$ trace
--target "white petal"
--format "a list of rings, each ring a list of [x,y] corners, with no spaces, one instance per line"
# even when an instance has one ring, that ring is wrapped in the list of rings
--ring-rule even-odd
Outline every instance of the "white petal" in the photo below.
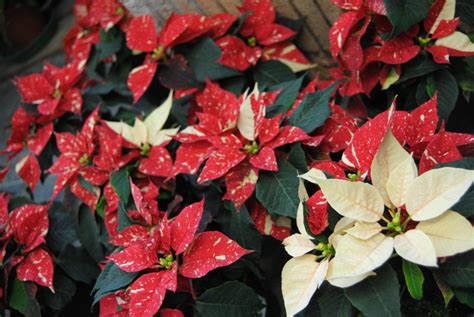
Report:
[[[470,53],[474,51],[474,43],[472,43],[467,35],[461,32],[457,31],[456,31],[450,35],[443,38],[438,39],[435,43],[435,45],[439,46],[443,46],[457,51]]]
[[[193,126],[188,126],[179,133],[186,134],[190,134],[198,136],[202,136],[206,135],[202,132],[198,130]]]
[[[394,238],[394,248],[397,253],[403,258],[409,261],[420,265],[427,266],[437,266],[437,259],[434,247],[429,237],[423,232],[419,230],[414,229],[398,235]]]
[[[454,19],[455,15],[456,0],[445,0],[443,7],[436,18],[436,19],[429,31],[430,34],[433,34],[436,30],[438,28],[439,24],[442,20],[449,20]]]
[[[283,240],[283,244],[288,254],[294,257],[298,257],[303,255],[313,250],[315,246],[314,244],[307,235],[299,234],[293,234]]]
[[[164,102],[148,115],[144,122],[147,128],[148,136],[148,144],[157,144],[154,141],[158,132],[162,129],[167,120],[172,107],[173,99],[173,91],[170,92],[167,98]]]
[[[360,182],[353,182],[345,180],[335,179],[323,180],[319,179],[317,182],[329,204],[335,210],[342,215],[357,220],[369,222],[375,222],[379,220],[384,210],[384,203],[382,198],[376,189],[369,184]]]
[[[304,185],[303,181],[300,179],[299,181],[298,196],[300,200],[300,201],[304,201],[308,199],[309,197],[309,196]]]
[[[321,170],[314,168],[312,168],[307,172],[298,176],[298,177],[306,180],[314,184],[315,184],[320,180],[322,179],[325,180],[327,179],[325,175]]]
[[[429,171],[416,178],[408,189],[407,196],[405,201],[407,211],[415,221],[420,221],[434,218],[442,214],[458,201],[471,185],[474,180],[474,171],[457,168],[445,167],[446,168],[434,169]]]
[[[292,316],[305,308],[308,304],[312,296],[324,281],[328,268],[328,261],[325,260],[320,263],[316,262],[316,256],[309,254],[291,259],[284,265],[282,272],[282,292],[287,316]]]
[[[366,240],[357,239],[347,233],[340,240],[336,248],[336,254],[333,262],[334,278],[339,277],[351,277],[363,275],[381,266],[391,256],[393,249],[393,238],[384,236],[383,234],[377,234],[371,238]]]
[[[464,217],[458,213],[453,211],[448,211],[436,218],[421,222],[417,225],[416,229],[423,231],[430,239],[436,252],[437,257],[444,257],[467,251],[474,248],[474,229],[470,222]]]
[[[378,223],[376,222],[372,223],[360,222],[356,222],[354,226],[344,231],[347,233],[358,239],[366,240],[381,232],[382,230],[382,226]]]
[[[153,138],[153,142],[151,143],[153,146],[163,144],[161,143],[167,142],[171,140],[173,136],[175,136],[179,130],[179,127],[176,128],[166,129],[165,129],[158,131]]]
[[[252,98],[257,98],[259,94],[258,85],[256,84],[251,94],[247,96],[245,96],[241,106],[237,124],[238,129],[244,138],[251,141],[255,140],[255,114],[252,108],[251,102]],[[262,107],[263,111],[266,108]]]
[[[403,162],[402,162],[391,172],[387,181],[386,188],[387,192],[389,196],[390,200],[395,207],[400,207],[404,205],[408,190],[409,187],[418,175],[417,167],[411,155],[408,155]]]
[[[147,141],[147,132],[145,124],[140,119],[136,118],[135,122],[133,127],[123,122],[118,122],[104,121],[108,127],[118,134],[120,134],[124,139],[133,144],[139,147]]]
[[[337,277],[338,273],[334,271],[333,262],[333,260],[329,262],[329,266],[327,274],[326,279],[330,284],[337,287],[344,288],[349,287],[358,283],[369,276],[372,276],[376,274],[373,271],[366,273],[365,274],[352,277]]]
[[[371,169],[371,177],[373,186],[377,189],[383,198],[386,205],[389,206],[393,206],[387,192],[386,186],[390,173],[400,164],[407,159],[410,155],[406,152],[393,135],[390,129],[385,136],[372,162]]]
[[[307,237],[311,237],[310,233],[306,230],[304,215],[304,209],[303,202],[300,201],[299,205],[298,206],[296,218],[296,222],[298,230],[301,234]]]
[[[329,236],[328,240],[331,245],[335,248],[337,248],[339,242],[345,233],[345,230],[348,229],[354,225],[355,221],[355,220],[352,219],[347,217],[342,217],[336,224],[333,233]]]

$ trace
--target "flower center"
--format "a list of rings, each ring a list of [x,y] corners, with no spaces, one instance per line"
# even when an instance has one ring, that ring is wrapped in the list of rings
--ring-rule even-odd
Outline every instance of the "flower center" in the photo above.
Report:
[[[167,269],[171,269],[172,265],[174,260],[172,255],[170,254],[165,257],[159,258],[159,262],[160,266],[161,266]]]
[[[160,45],[159,47],[153,50],[152,55],[152,59],[157,60],[161,59],[162,58],[164,54],[164,50],[163,46]]]
[[[88,164],[89,160],[89,155],[86,153],[84,153],[79,160],[79,163],[83,165],[84,165]]]
[[[115,12],[115,15],[118,16],[124,13],[124,11],[122,7],[118,7]]]
[[[141,156],[146,156],[144,157],[148,156],[150,151],[151,147],[148,143],[145,143],[141,145],[140,150],[141,150],[140,153]]]
[[[327,257],[331,257],[335,255],[335,250],[333,246],[329,243],[327,243],[319,242],[315,247],[316,250],[321,252],[322,257],[326,258]]]
[[[253,36],[252,36],[248,38],[247,41],[248,45],[252,47],[255,47],[257,45],[257,41],[255,37]]]
[[[351,181],[358,181],[358,179],[359,179],[361,175],[360,171],[355,172],[357,173],[348,173],[347,176]]]
[[[252,143],[244,145],[244,147],[243,147],[245,151],[251,154],[255,154],[254,155],[258,153],[259,149],[258,145],[256,141],[252,141]]]
[[[387,224],[387,228],[392,230],[396,232],[396,233],[400,233],[404,231],[403,226],[401,222],[401,214],[400,212],[396,212],[393,216],[392,221],[388,222]]]
[[[425,47],[430,43],[431,39],[429,36],[423,37],[419,36],[421,37],[418,37],[418,43],[421,45],[419,46]]]
[[[57,88],[53,91],[52,95],[54,99],[55,98],[59,97],[61,93],[59,89]]]

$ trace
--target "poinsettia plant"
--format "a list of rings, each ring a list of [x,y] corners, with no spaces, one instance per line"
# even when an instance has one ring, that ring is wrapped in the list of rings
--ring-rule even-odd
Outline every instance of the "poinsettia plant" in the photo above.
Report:
[[[72,314],[110,316],[248,316],[381,315],[465,315],[474,309],[474,286],[473,171],[472,80],[471,5],[450,0],[424,1],[332,0],[343,11],[328,33],[334,68],[321,74],[297,46],[298,22],[280,18],[270,0],[244,0],[237,15],[222,13],[207,17],[196,13],[172,14],[160,28],[151,15],[136,16],[117,0],[76,0],[74,6],[75,24],[64,38],[65,64],[57,67],[46,62],[42,72],[14,78],[22,103],[12,117],[10,133],[3,151],[5,165],[0,172],[0,299],[3,312],[31,316]]]

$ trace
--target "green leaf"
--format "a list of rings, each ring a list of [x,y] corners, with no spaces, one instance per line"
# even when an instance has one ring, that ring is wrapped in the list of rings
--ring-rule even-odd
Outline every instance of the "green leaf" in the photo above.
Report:
[[[78,240],[78,236],[76,230],[75,220],[73,216],[67,211],[65,209],[61,203],[57,202],[53,202],[51,207],[48,211],[49,225],[48,233],[46,237],[47,245],[54,251],[58,253],[63,250],[66,245],[73,242]]]
[[[99,275],[100,271],[99,267],[94,260],[83,247],[76,247],[72,244],[68,244],[61,252],[57,258],[57,262],[62,269],[74,280],[83,282],[89,285]]]
[[[456,16],[460,17],[462,22],[471,25],[469,26],[474,26],[474,2],[471,0],[457,0],[456,3]]]
[[[130,196],[130,188],[129,173],[128,169],[125,167],[121,169],[110,174],[110,181],[111,185],[119,197],[121,201],[127,204],[129,200]]]
[[[213,81],[240,75],[241,73],[238,71],[222,65],[217,62],[220,57],[222,52],[212,39],[208,38],[203,38],[202,40],[192,46],[186,55],[186,59],[193,70],[198,81],[205,82],[207,79]]]
[[[458,97],[459,93],[459,89],[456,80],[450,72],[446,70],[440,70],[433,75],[435,76],[436,88],[438,92],[438,113],[441,119],[447,120],[450,114],[454,108],[456,104]]]
[[[376,271],[376,275],[369,277],[357,284],[344,290],[347,297],[354,306],[363,313],[365,317],[394,316],[401,316],[401,312],[399,290],[399,283],[395,272],[390,265],[386,264],[381,268]]]
[[[424,277],[422,272],[420,268],[415,264],[409,261],[403,260],[402,264],[403,272],[407,288],[412,298],[420,301],[423,297],[423,291]]]
[[[100,242],[99,232],[98,225],[95,219],[93,212],[86,205],[82,205],[79,211],[78,220],[78,235],[81,242],[91,257],[97,262],[99,262],[103,260],[105,256],[102,248]]]
[[[452,289],[446,282],[442,280],[436,272],[432,272],[433,278],[443,298],[445,307],[447,307],[454,296],[454,293]]]
[[[253,71],[253,75],[254,79],[258,84],[261,89],[279,84],[280,83],[290,81],[295,79],[295,75],[290,68],[281,62],[276,60],[268,60],[270,61],[259,62]]]
[[[292,165],[285,161],[278,161],[279,171],[275,172],[262,172],[258,180],[256,187],[256,197],[268,211],[270,214],[275,215],[287,216],[295,218],[298,205],[299,204],[298,191],[299,182],[297,170]]]
[[[260,252],[262,241],[262,235],[257,230],[254,222],[250,216],[246,207],[242,206],[239,211],[236,211],[232,204],[227,204],[232,208],[226,208],[219,212],[219,218],[215,220],[220,223],[222,228],[222,232],[224,233],[246,249],[255,250],[256,252]]]
[[[129,226],[135,223],[130,217],[128,214],[127,208],[126,207],[123,202],[119,202],[118,207],[118,228],[117,226],[118,231],[120,231]]]
[[[411,27],[424,20],[428,13],[430,6],[430,1],[426,0],[384,0],[388,18],[389,18],[393,26],[393,29],[389,37],[394,37],[404,32],[408,31]]]
[[[395,83],[398,84],[408,80],[426,75],[440,69],[445,68],[443,65],[435,63],[432,59],[425,56],[421,55],[410,61],[402,66],[402,71],[399,80]]]
[[[35,293],[34,286],[31,282],[24,282],[20,281],[15,278],[13,282],[12,286],[9,292],[8,304],[14,309],[18,311],[27,317],[32,317],[41,316],[41,312],[40,307],[35,297]]]
[[[344,294],[344,290],[343,289],[331,286],[327,286],[322,288],[318,293],[317,299],[321,314],[321,317],[352,317],[354,314],[354,310],[350,302]]]
[[[461,160],[453,161],[445,163],[441,163],[437,164],[435,168],[450,167],[461,168],[463,169],[474,170],[474,157],[468,157]]]
[[[129,285],[134,279],[138,276],[139,272],[135,272],[129,273],[122,270],[116,265],[111,261],[109,261],[100,274],[97,279],[95,284],[93,288],[93,292],[96,291],[94,296],[94,300],[93,305],[99,301],[103,297],[117,290]]]
[[[307,163],[306,160],[305,153],[302,148],[301,143],[297,143],[292,146],[292,147],[288,155],[288,162],[292,165],[297,168],[299,172],[303,174],[304,173],[308,171]]]
[[[474,290],[472,289],[454,289],[454,294],[459,302],[460,302],[474,309]]]
[[[321,126],[322,126],[330,114],[329,104],[330,98],[336,84],[332,84],[332,85],[322,90],[307,95],[293,112],[288,121],[288,125],[299,127],[308,133]]]
[[[95,45],[95,49],[99,51],[99,56],[100,60],[110,56],[116,53],[121,49],[123,42],[123,33],[115,29],[110,29],[108,32],[101,28],[100,32],[100,41]]]
[[[461,198],[457,203],[450,208],[450,210],[455,211],[461,214],[466,217],[470,217],[474,216],[474,189],[472,186],[471,189],[465,194]]]
[[[457,287],[461,288],[468,287],[474,287],[474,251],[470,251],[470,252],[458,255],[457,256],[448,258],[445,262],[440,264],[439,269],[435,272],[438,272],[440,278],[441,278],[449,285],[453,287]]]
[[[270,118],[275,116],[281,113],[285,113],[289,111],[296,100],[304,78],[305,78],[305,74],[296,79],[286,82],[280,83],[271,87],[269,87],[269,91],[280,91],[274,103],[266,108],[266,116]]]
[[[253,289],[238,281],[229,281],[217,287],[206,290],[196,301],[196,310],[199,316],[212,317],[219,317],[223,316],[230,317],[237,317],[256,316],[263,305],[258,296]]]
[[[53,294],[48,288],[41,288],[42,293],[42,297],[46,305],[57,311],[63,309],[71,300],[75,294],[77,289],[74,281],[69,278],[64,274],[55,272],[53,283],[55,291]]]

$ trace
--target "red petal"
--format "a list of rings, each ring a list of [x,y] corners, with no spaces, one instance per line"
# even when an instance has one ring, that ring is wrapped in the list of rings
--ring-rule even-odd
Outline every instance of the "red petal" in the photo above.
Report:
[[[36,155],[40,155],[42,151],[48,142],[51,137],[54,128],[53,123],[50,123],[45,126],[40,128],[33,137],[27,140],[27,143],[28,147],[32,153]]]
[[[437,103],[437,92],[433,97],[422,105],[413,110],[410,114],[409,124],[412,128],[408,130],[412,133],[409,136],[407,141],[409,145],[414,145],[418,143],[428,141],[434,134],[436,130],[438,124]]]
[[[255,30],[255,36],[259,44],[266,46],[282,42],[288,39],[296,34],[294,31],[284,26],[276,24],[266,24],[259,27]]]
[[[285,126],[281,128],[279,133],[277,137],[270,142],[265,145],[273,149],[284,145],[296,142],[305,140],[309,138],[310,138],[303,130],[297,127],[291,126]]]
[[[3,230],[7,223],[9,218],[8,209],[9,199],[9,195],[6,193],[0,193],[0,228]]]
[[[158,146],[153,146],[150,151],[148,157],[142,158],[139,165],[138,169],[141,173],[152,176],[171,177],[172,175],[173,163],[170,155],[166,148]]]
[[[463,159],[463,158],[453,141],[449,137],[444,131],[441,131],[433,138],[426,148],[422,155],[419,165],[419,175],[435,167],[437,164],[449,162]]]
[[[237,210],[239,210],[241,205],[251,196],[255,189],[256,183],[258,179],[258,170],[248,163],[244,162],[234,168],[227,174],[225,178],[226,190],[223,200],[231,200],[234,204]]]
[[[110,255],[109,258],[118,266],[123,270],[127,272],[137,272],[148,268],[154,264],[158,262],[157,256],[154,250],[152,249],[144,243],[137,243],[132,245],[117,253]]]
[[[164,271],[159,272],[149,273],[138,278],[130,287],[130,294],[129,317],[151,317],[156,314],[161,306],[165,296],[166,289],[162,284],[162,276]]]
[[[181,311],[177,309],[162,309],[161,311],[160,309],[159,317],[185,317],[184,313]]]
[[[349,11],[341,14],[337,20],[333,24],[329,31],[329,37],[330,49],[331,53],[334,58],[338,55],[344,44],[349,33],[352,28],[361,18],[359,12],[355,11]]]
[[[217,14],[212,16],[209,18],[210,24],[209,36],[215,39],[223,36],[236,20],[238,18],[234,15],[229,13],[220,13],[222,14]]]
[[[413,39],[406,35],[402,34],[388,41],[383,44],[379,53],[379,60],[385,63],[390,64],[403,64],[407,62],[417,56],[420,50],[420,46],[414,44]]]
[[[240,32],[243,36],[248,37],[252,35],[257,29],[263,25],[273,23],[276,17],[275,9],[273,5],[271,0],[245,0],[242,5],[239,9],[241,13],[252,12],[245,20],[244,24],[241,29]]]
[[[282,115],[278,115],[270,119],[264,118],[263,117],[261,125],[258,133],[258,137],[261,145],[265,144],[272,140],[277,136],[280,131],[280,124]]]
[[[350,143],[355,132],[358,128],[358,120],[341,107],[335,105],[331,107],[332,113],[318,133],[325,135],[322,145],[328,152],[335,153],[344,150]]]
[[[110,176],[109,172],[101,170],[94,166],[88,166],[84,167],[79,170],[79,174],[87,181],[93,185],[98,186],[100,186],[104,184],[108,181]]]
[[[139,188],[133,183],[131,179],[130,178],[131,193],[136,207],[138,212],[143,219],[144,219],[147,224],[151,224],[152,220],[152,216],[150,212],[145,208],[143,195],[142,194]]]
[[[425,50],[432,54],[433,58],[436,63],[443,64],[449,64],[450,62],[449,58],[450,54],[449,50],[445,47],[443,46],[433,45],[433,46],[425,48]]]
[[[71,192],[79,198],[83,202],[93,211],[95,211],[97,203],[100,197],[100,188],[96,187],[91,184],[93,192],[91,192],[87,188],[83,187],[78,177],[74,177],[71,181],[70,184],[70,188]]]
[[[329,225],[328,218],[328,206],[327,201],[324,197],[321,191],[319,190],[305,202],[308,208],[308,214],[306,219],[308,226],[312,233],[312,234],[317,235],[324,231]]]
[[[145,92],[149,86],[153,78],[157,68],[158,64],[156,63],[149,63],[135,68],[133,68],[128,77],[127,84],[129,88],[133,95],[133,101],[135,104]]]
[[[170,225],[171,229],[171,246],[177,255],[178,255],[185,251],[185,250],[193,240],[196,232],[200,223],[203,211],[204,200],[201,201],[188,206],[181,211],[178,216],[173,219]]]
[[[354,135],[351,143],[344,152],[341,161],[344,164],[360,171],[363,176],[370,168],[373,159],[390,125],[394,111],[394,105],[390,109],[378,115],[364,124],[363,126],[358,129]]]
[[[441,20],[436,30],[432,36],[431,38],[434,39],[442,38],[447,36],[455,32],[459,23],[460,20],[459,17],[451,20]]]
[[[311,64],[308,60],[300,50],[293,44],[288,42],[283,42],[285,43],[280,43],[265,47],[263,53],[262,60],[268,60],[273,59],[285,61],[295,62],[301,64]]]
[[[175,45],[188,42],[197,37],[207,32],[211,26],[207,18],[204,16],[196,14],[180,14],[172,13],[161,30],[159,37],[159,43],[166,49]]]
[[[32,281],[40,285],[50,288],[52,292],[54,292],[53,283],[53,278],[54,268],[52,259],[48,252],[42,249],[37,248],[33,251],[20,263],[16,269],[17,274],[17,278],[22,281]]]
[[[206,181],[216,179],[224,175],[233,167],[238,165],[246,156],[237,148],[231,147],[227,147],[211,154],[211,157],[207,161],[198,179],[198,183],[202,183]]]
[[[66,112],[79,113],[81,112],[82,104],[83,102],[80,89],[76,88],[75,88],[68,90],[64,95],[59,105],[59,109],[62,111]]]
[[[55,112],[60,101],[60,97],[55,97],[57,98],[51,98],[47,99],[40,104],[39,103],[38,110],[39,112],[44,115],[51,115]]]
[[[40,178],[41,174],[41,169],[39,165],[38,161],[35,156],[30,154],[17,163],[15,169],[19,177],[32,189],[33,191]]]
[[[20,95],[25,103],[38,103],[44,100],[49,99],[54,90],[54,88],[48,81],[44,75],[38,74],[32,74],[27,76],[15,78],[15,83]]]
[[[436,0],[432,5],[429,11],[427,16],[423,22],[424,22],[424,27],[426,32],[430,32],[436,20],[439,15],[445,4],[446,0]]]
[[[147,228],[141,225],[130,225],[121,231],[110,240],[110,243],[115,245],[124,247],[128,247],[140,241],[144,241],[149,236],[149,232]]]
[[[347,66],[351,73],[357,78],[362,66],[364,57],[363,50],[360,42],[363,35],[364,35],[371,20],[370,18],[366,17],[363,25],[358,29],[354,31],[354,28],[347,38],[343,46],[341,58]]]
[[[278,167],[274,150],[268,147],[264,147],[259,151],[257,155],[255,155],[250,158],[250,162],[255,168],[260,169],[272,171],[277,171]]]
[[[211,231],[199,234],[183,256],[183,263],[180,268],[180,272],[183,276],[191,278],[198,278],[204,276],[210,271],[214,269],[232,264],[244,255],[253,252],[240,247],[237,243],[218,231]]]
[[[48,221],[48,206],[38,205],[24,205],[12,211],[10,215],[10,224],[8,230],[9,233],[13,235],[17,243],[24,246],[23,252],[26,253],[36,248],[45,241],[44,239],[48,231],[49,222]]]
[[[219,63],[228,67],[243,71],[256,64],[261,56],[261,52],[260,48],[256,47],[253,48],[246,45],[242,40],[235,36],[231,35],[227,35],[219,39],[216,44],[221,48],[222,52],[221,56],[218,61]]]
[[[328,161],[316,161],[311,164],[311,168],[315,168],[329,173],[330,174],[334,177],[341,179],[347,179],[346,175],[343,168],[337,163],[332,161],[326,160]]]
[[[175,163],[173,171],[173,175],[182,174],[195,174],[204,160],[208,158],[212,151],[213,147],[211,144],[206,141],[200,141],[192,143],[186,144],[181,144],[179,148],[177,149]]]
[[[80,142],[76,137],[76,136],[71,133],[67,132],[63,132],[65,133],[55,133],[56,143],[56,144],[58,148],[61,153],[73,153],[77,151],[80,146]]]
[[[145,52],[151,52],[158,47],[157,38],[156,27],[152,16],[146,15],[133,18],[129,25],[128,30],[126,36],[127,47],[133,50]]]
[[[256,201],[250,213],[250,214],[255,223],[257,229],[261,234],[265,235],[269,235],[273,237],[278,240],[282,241],[290,235],[291,229],[291,222],[289,218],[283,217],[278,217],[277,221],[275,221],[265,208],[259,203]]]

